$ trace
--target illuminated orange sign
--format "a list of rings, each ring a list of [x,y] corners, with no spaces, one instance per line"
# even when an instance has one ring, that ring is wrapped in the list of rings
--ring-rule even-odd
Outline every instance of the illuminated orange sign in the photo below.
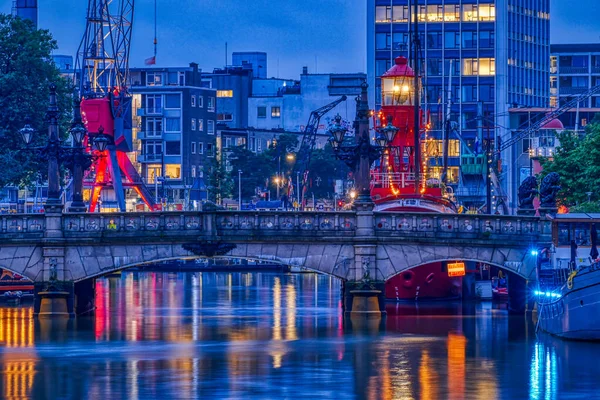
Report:
[[[455,277],[464,276],[465,274],[465,264],[461,262],[459,263],[449,263],[447,264],[448,276],[451,277]]]

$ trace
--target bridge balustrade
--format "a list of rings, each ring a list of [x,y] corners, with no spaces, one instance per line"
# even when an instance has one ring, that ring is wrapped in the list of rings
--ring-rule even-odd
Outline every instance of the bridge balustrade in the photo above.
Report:
[[[132,213],[100,213],[62,214],[62,230],[65,238],[126,238],[195,236],[208,238],[215,237],[230,238],[257,237],[286,238],[352,237],[356,235],[357,215],[353,211],[328,212],[259,211],[178,212]],[[535,217],[491,215],[375,212],[373,216],[373,227],[376,237],[436,238],[457,239],[486,239],[520,241],[551,241],[551,221]],[[0,216],[0,238],[11,240],[36,240],[44,236],[46,221],[44,214],[15,214]]]
[[[42,237],[45,227],[45,218],[43,214],[9,214],[0,216],[0,224],[2,236],[7,237],[15,236],[16,237],[26,236],[31,237]]]
[[[164,212],[162,213],[100,213],[64,214],[63,219],[63,230],[65,237],[75,237],[88,236],[93,237],[109,235],[120,236],[138,236],[142,233],[147,236],[158,236],[186,234],[192,234],[197,235],[204,228],[206,215],[198,212]]]
[[[232,211],[218,211],[215,216],[216,228],[220,236],[243,235],[254,235],[275,236],[290,233],[297,236],[353,236],[356,226],[356,215],[352,212],[288,212],[284,211],[278,212]]]
[[[462,214],[450,215],[423,213],[403,213],[382,212],[375,213],[374,220],[376,236],[399,236],[441,238],[485,238],[515,240],[537,239],[545,236],[549,241],[551,233],[551,221],[546,221],[536,217],[505,216],[497,215],[482,215]]]

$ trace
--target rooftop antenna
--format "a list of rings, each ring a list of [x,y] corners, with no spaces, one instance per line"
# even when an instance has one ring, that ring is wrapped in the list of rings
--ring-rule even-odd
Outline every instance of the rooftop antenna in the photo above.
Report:
[[[157,50],[157,0],[155,0],[154,3],[154,39],[153,43],[154,47],[154,57],[156,60]]]

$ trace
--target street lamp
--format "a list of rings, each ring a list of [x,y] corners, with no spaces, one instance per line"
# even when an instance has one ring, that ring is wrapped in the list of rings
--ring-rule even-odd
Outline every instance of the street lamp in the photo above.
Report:
[[[242,204],[241,179],[242,171],[240,168],[238,171],[238,199],[239,211],[243,210],[242,209]]]
[[[50,84],[49,106],[46,114],[49,122],[48,127],[48,142],[46,146],[32,149],[39,152],[40,157],[47,158],[48,162],[48,197],[44,208],[46,213],[62,213],[63,206],[60,197],[60,166],[64,164],[73,173],[73,198],[69,212],[85,212],[86,208],[83,199],[83,172],[91,166],[92,156],[85,153],[85,150],[82,145],[87,132],[82,122],[78,96],[73,97],[73,120],[70,130],[75,146],[62,146],[59,134],[58,117],[60,113],[57,104],[56,84]],[[18,131],[27,146],[32,143],[35,130],[31,127],[29,118],[26,118],[24,127]]]
[[[354,122],[355,140],[355,144],[350,146],[343,146],[344,138],[348,130],[341,125],[341,116],[338,114],[335,118],[334,123],[329,130],[331,136],[330,141],[336,158],[345,162],[353,170],[355,178],[357,193],[357,200],[354,205],[358,209],[371,210],[373,206],[370,194],[370,169],[373,162],[381,157],[382,151],[389,141],[384,133],[379,133],[376,140],[378,145],[371,144],[369,132],[369,119],[370,111],[368,105],[367,90],[369,86],[364,81],[361,85],[361,94],[356,100],[356,117]]]
[[[22,138],[26,145],[30,145],[33,139],[33,136],[35,132],[35,130],[31,127],[30,122],[30,117],[26,117],[25,122],[25,126],[21,129],[19,131],[20,135],[21,133]]]

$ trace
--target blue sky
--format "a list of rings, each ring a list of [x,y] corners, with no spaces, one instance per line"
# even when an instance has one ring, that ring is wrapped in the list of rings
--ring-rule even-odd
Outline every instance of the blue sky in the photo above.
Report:
[[[366,0],[158,0],[158,66],[181,66],[195,60],[206,71],[225,64],[225,42],[228,42],[229,54],[233,51],[266,51],[268,55],[268,76],[296,78],[305,64],[311,72],[356,72],[365,70],[366,54]],[[552,0],[552,43],[587,42],[600,42],[600,0]],[[74,54],[83,33],[87,0],[38,0],[40,27],[50,29],[60,45],[59,54]],[[136,9],[131,66],[142,66],[144,59],[153,54],[154,0],[136,0]],[[0,12],[10,12],[12,0],[0,0]]]

